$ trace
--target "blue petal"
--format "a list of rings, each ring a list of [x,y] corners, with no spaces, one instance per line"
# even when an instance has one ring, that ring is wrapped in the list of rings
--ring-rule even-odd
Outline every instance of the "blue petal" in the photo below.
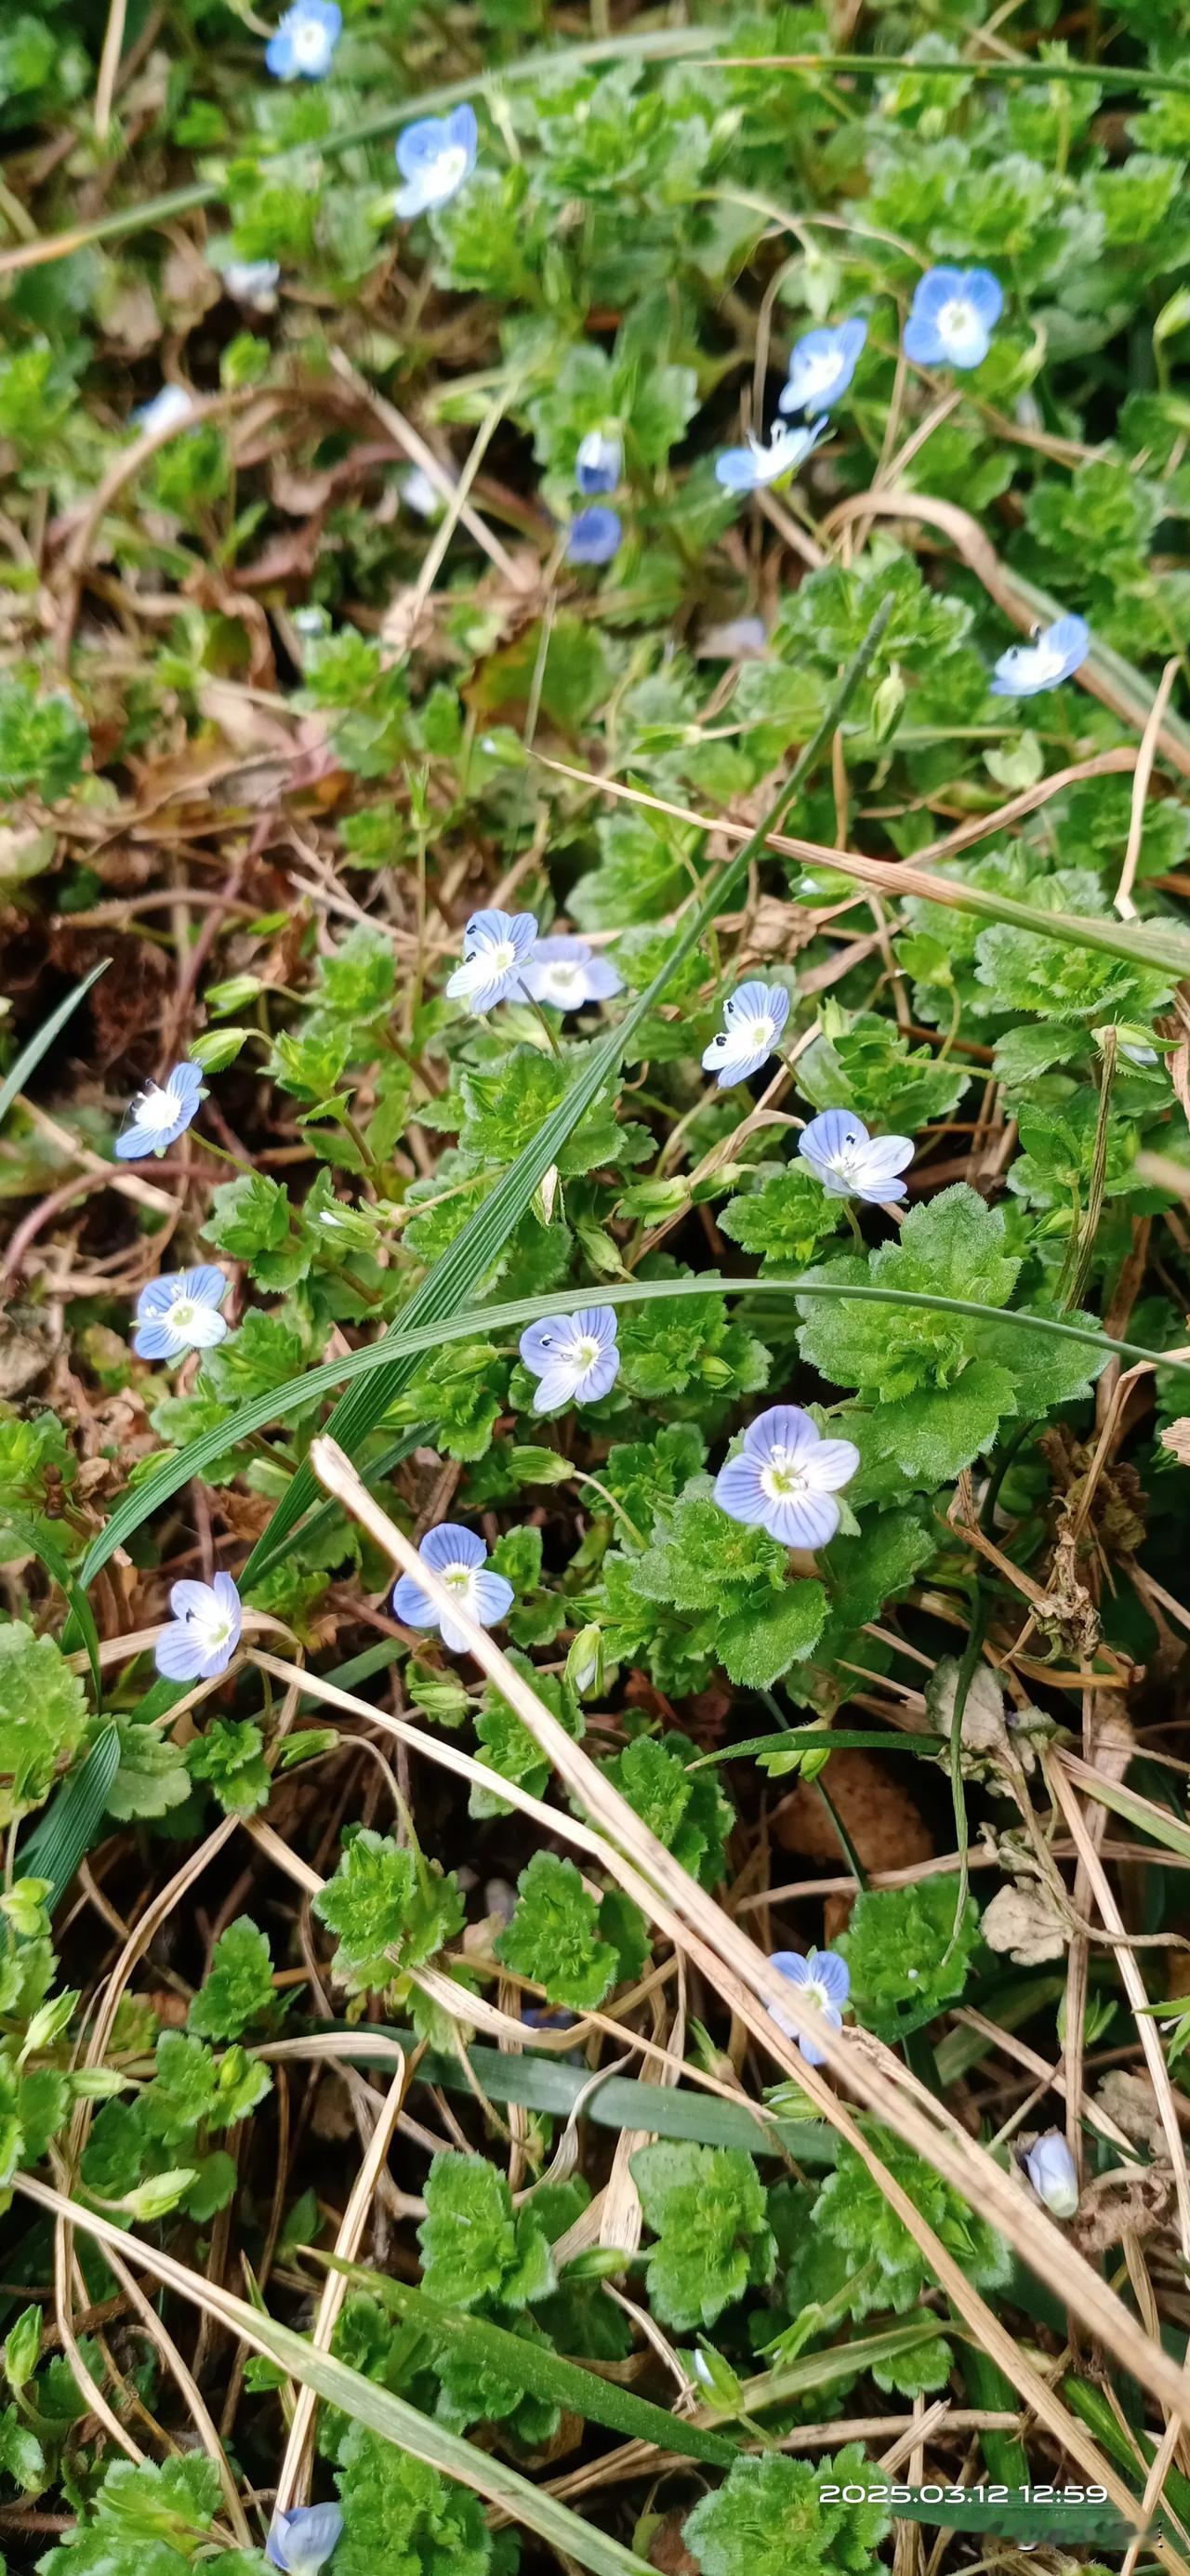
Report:
[[[461,146],[468,152],[473,165],[478,145],[478,127],[474,110],[469,103],[463,103],[454,110],[445,122],[448,145],[454,148]]]
[[[761,1486],[759,1465],[752,1458],[740,1457],[729,1461],[721,1468],[715,1480],[714,1499],[721,1509],[734,1520],[746,1526],[763,1526],[771,1505]]]
[[[450,139],[446,121],[433,116],[417,121],[402,131],[395,143],[395,158],[404,177],[414,180],[450,146]]]
[[[904,354],[916,365],[934,365],[944,362],[946,352],[932,315],[914,312],[907,320],[903,336]]]
[[[558,1353],[559,1343],[568,1332],[570,1319],[562,1314],[539,1319],[524,1329],[519,1344],[519,1354],[528,1369],[535,1375],[540,1376],[555,1363]]]
[[[484,1563],[487,1552],[484,1542],[478,1533],[461,1524],[445,1523],[431,1529],[420,1543],[419,1554],[430,1569],[439,1573],[452,1566],[461,1564],[476,1568]]]
[[[412,1576],[406,1574],[399,1578],[392,1596],[392,1606],[395,1617],[406,1625],[418,1628],[435,1628],[438,1623],[438,1611]]]
[[[1003,310],[1004,296],[1000,282],[993,272],[979,267],[967,271],[963,283],[963,292],[989,329],[998,321]]]
[[[822,1987],[830,2002],[840,2008],[848,2000],[850,1988],[850,1975],[848,1963],[840,1954],[830,1949],[816,1950],[811,1953],[807,1964],[810,1977]]]
[[[717,459],[715,469],[716,479],[725,489],[737,493],[745,493],[755,489],[758,481],[757,462],[752,450],[746,447],[737,447],[723,452]]]
[[[571,522],[566,539],[566,558],[570,563],[601,565],[611,560],[622,542],[622,524],[619,514],[612,508],[594,503],[590,508],[580,511]]]
[[[481,1624],[486,1627],[497,1625],[505,1618],[514,1600],[514,1588],[506,1578],[490,1569],[477,1573],[475,1580],[475,1609]]]
[[[928,316],[934,318],[946,303],[964,294],[967,282],[965,273],[952,266],[944,265],[930,268],[917,284],[913,297],[912,312],[915,317]]]
[[[869,1141],[868,1131],[863,1122],[853,1113],[837,1107],[821,1112],[808,1122],[799,1140],[799,1150],[808,1156],[832,1160],[848,1147]]]

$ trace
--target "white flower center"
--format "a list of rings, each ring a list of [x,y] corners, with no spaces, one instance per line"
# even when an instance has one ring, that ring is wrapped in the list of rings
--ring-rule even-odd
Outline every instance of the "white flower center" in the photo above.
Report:
[[[840,1177],[850,1179],[857,1175],[862,1165],[865,1148],[863,1140],[855,1136],[844,1138],[830,1159],[832,1166]]]
[[[589,1336],[576,1339],[572,1341],[565,1355],[569,1364],[585,1373],[600,1357],[600,1346],[597,1340]]]
[[[1034,682],[1047,685],[1061,677],[1064,667],[1064,656],[1052,646],[1040,642],[1032,647],[1019,648],[1020,661]]]
[[[824,392],[832,386],[842,369],[843,361],[836,351],[821,352],[810,359],[801,361],[798,374],[799,385],[811,396]]]
[[[829,2009],[830,1999],[825,1988],[819,1980],[807,1980],[802,1990],[806,2000],[823,2013]]]
[[[501,974],[507,973],[517,962],[517,951],[514,943],[508,938],[494,944],[484,955],[484,965],[490,973]]]
[[[467,173],[468,157],[466,147],[455,143],[439,153],[429,167],[426,174],[426,184],[438,196],[447,196],[453,193]]]
[[[198,1611],[191,1610],[186,1613],[186,1623],[192,1627],[207,1652],[217,1652],[228,1642],[232,1633],[232,1623],[226,1612],[216,1608]]]
[[[948,345],[963,346],[974,340],[979,335],[979,322],[973,306],[966,298],[956,297],[948,300],[939,311],[937,325],[939,336]]]
[[[471,1586],[473,1569],[464,1563],[457,1563],[443,1569],[440,1578],[447,1589],[461,1596],[467,1596]]]
[[[298,19],[290,31],[295,62],[307,68],[315,68],[323,61],[327,50],[326,30],[316,19],[303,17]]]
[[[771,1016],[763,1015],[739,1023],[732,1033],[741,1049],[746,1049],[749,1054],[761,1052],[766,1054],[772,1051],[776,1035],[775,1022]]]
[[[762,1490],[770,1500],[780,1502],[803,1499],[809,1490],[808,1482],[803,1469],[790,1459],[789,1452],[782,1446],[776,1446],[771,1453],[769,1460],[761,1471],[760,1479]]]
[[[156,1133],[163,1132],[174,1123],[179,1113],[179,1104],[176,1094],[170,1089],[152,1083],[147,1086],[137,1107],[137,1123]]]
[[[573,988],[581,979],[582,970],[579,963],[571,961],[555,961],[549,966],[550,981],[556,986],[566,990]]]
[[[171,1325],[187,1331],[191,1328],[198,1310],[195,1301],[188,1297],[182,1296],[174,1300],[171,1306],[168,1319]]]

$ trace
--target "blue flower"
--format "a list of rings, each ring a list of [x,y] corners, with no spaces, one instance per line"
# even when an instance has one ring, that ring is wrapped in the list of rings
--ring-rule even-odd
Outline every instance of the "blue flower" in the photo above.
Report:
[[[336,0],[298,0],[287,10],[266,48],[265,64],[275,78],[288,79],[298,76],[313,80],[324,78],[329,71],[342,28],[342,12]]]
[[[854,317],[840,325],[812,330],[797,341],[791,355],[787,382],[778,402],[782,413],[804,410],[811,418],[828,411],[848,389],[867,337],[867,323]]]
[[[609,506],[596,504],[577,513],[571,522],[566,536],[565,555],[567,561],[576,564],[603,565],[612,559],[622,542],[622,524],[619,514]]]
[[[275,311],[281,271],[278,261],[269,258],[243,262],[230,261],[223,272],[223,286],[228,297],[260,315]]]
[[[419,1557],[441,1580],[478,1624],[487,1629],[505,1618],[514,1598],[513,1585],[504,1577],[487,1569],[487,1553],[482,1539],[465,1526],[447,1522],[430,1531],[420,1544]],[[410,1627],[440,1630],[442,1642],[451,1651],[461,1653],[469,1650],[468,1637],[435,1607],[413,1576],[403,1574],[393,1592],[394,1616]]]
[[[1006,697],[1030,697],[1058,686],[1077,672],[1090,650],[1090,632],[1086,621],[1075,613],[1065,613],[1044,629],[1036,631],[1029,643],[1011,646],[998,658],[990,687],[991,694]]]
[[[758,1070],[772,1055],[789,1013],[789,995],[783,986],[753,980],[741,986],[724,1004],[724,1029],[707,1046],[701,1060],[704,1070],[717,1073],[719,1088],[727,1087]]]
[[[424,118],[407,127],[396,140],[395,154],[405,185],[396,192],[394,203],[397,216],[405,221],[446,204],[458,193],[476,166],[478,131],[474,109],[465,103],[445,118]]]
[[[505,998],[526,996],[522,972],[533,954],[537,938],[537,918],[528,912],[512,915],[499,910],[480,910],[467,923],[463,944],[463,961],[447,981],[446,996],[464,1001],[472,1015],[481,1016]]]
[[[761,1526],[784,1546],[811,1550],[826,1545],[838,1530],[841,1514],[833,1495],[852,1480],[860,1464],[860,1452],[850,1440],[825,1438],[809,1415],[797,1407],[775,1406],[756,1418],[746,1431],[741,1452],[721,1468],[715,1482],[714,1498],[727,1515],[746,1526]]]
[[[608,493],[615,489],[620,480],[623,466],[623,445],[618,432],[608,435],[597,428],[584,434],[578,448],[575,465],[575,478],[580,492],[587,495]]]
[[[213,1348],[223,1340],[229,1328],[219,1311],[229,1282],[218,1268],[206,1264],[180,1273],[162,1275],[141,1290],[136,1309],[137,1330],[133,1345],[137,1355],[148,1360],[175,1359],[192,1350]]]
[[[827,432],[828,424],[824,418],[812,426],[793,428],[784,423],[775,424],[770,444],[766,447],[750,433],[745,446],[728,449],[717,458],[715,470],[717,482],[730,491],[743,494],[774,484],[795,471]]]
[[[1072,2219],[1078,2207],[1079,2191],[1075,2164],[1065,2139],[1055,2130],[1041,2136],[1024,2157],[1025,2167],[1035,2192],[1054,2216],[1064,2220]]]
[[[195,397],[188,389],[175,383],[165,383],[149,403],[135,409],[131,415],[132,423],[144,434],[154,434],[180,425],[193,413]]]
[[[212,1678],[225,1671],[240,1640],[243,1613],[237,1589],[229,1575],[217,1572],[212,1585],[189,1579],[173,1584],[169,1597],[174,1619],[161,1633],[154,1650],[157,1672],[171,1680],[186,1682]]]
[[[587,1003],[610,998],[623,989],[623,979],[609,959],[593,954],[588,942],[576,936],[558,935],[538,940],[523,977],[524,984],[532,998],[563,1011],[574,1010]]]
[[[828,1195],[846,1199],[857,1198],[871,1205],[885,1205],[905,1197],[907,1185],[898,1176],[913,1158],[913,1140],[894,1135],[873,1140],[861,1120],[850,1112],[833,1107],[810,1120],[798,1140],[798,1151]]]
[[[445,498],[422,467],[413,464],[398,479],[398,488],[403,505],[428,522],[433,522],[441,518],[447,506]]]
[[[903,341],[905,356],[922,365],[948,364],[959,369],[975,368],[986,358],[993,330],[1003,308],[1003,290],[993,273],[980,267],[963,272],[947,265],[930,269],[917,283]]]
[[[188,1129],[205,1094],[201,1066],[189,1061],[174,1068],[163,1087],[150,1081],[132,1102],[114,1146],[115,1157],[122,1160],[136,1159],[151,1153],[159,1157]]]
[[[520,1338],[519,1351],[524,1364],[539,1380],[534,1399],[534,1412],[551,1413],[568,1404],[593,1402],[608,1393],[620,1371],[616,1312],[602,1305],[567,1315],[550,1316],[528,1326]]]
[[[266,2547],[266,2556],[270,2564],[285,2572],[285,2576],[317,2576],[335,2549],[343,2529],[343,2514],[337,2503],[296,2507],[288,2511],[275,2510]]]
[[[842,2028],[842,2009],[849,1996],[850,1978],[847,1962],[836,1951],[813,1949],[807,1957],[789,1951],[772,1954],[770,1963],[820,2014],[831,2028]],[[795,2042],[806,2063],[816,2068],[825,2062],[823,2051],[812,2038],[799,2032],[795,2024],[776,2007],[768,2007],[777,2026]]]

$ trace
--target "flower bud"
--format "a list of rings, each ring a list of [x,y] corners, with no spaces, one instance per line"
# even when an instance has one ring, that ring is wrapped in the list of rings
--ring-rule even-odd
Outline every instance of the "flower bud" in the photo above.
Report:
[[[1079,2194],[1076,2170],[1069,2148],[1059,2132],[1055,2130],[1042,2135],[1027,2153],[1024,2160],[1029,2179],[1035,2191],[1052,2215],[1061,2220],[1072,2219],[1078,2206]]]

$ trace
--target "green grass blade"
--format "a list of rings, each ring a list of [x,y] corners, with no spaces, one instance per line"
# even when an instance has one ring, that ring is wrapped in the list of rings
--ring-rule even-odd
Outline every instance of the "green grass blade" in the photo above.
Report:
[[[589,1303],[593,1292],[588,1284],[410,1326],[407,1313],[385,1340],[340,1356],[244,1404],[220,1426],[196,1439],[125,1496],[87,1553],[79,1579],[88,1584],[126,1538],[221,1454],[351,1380],[387,1371],[396,1359],[417,1358],[452,1341],[520,1330],[527,1322]],[[737,1296],[771,1298],[831,1296],[846,1301],[932,1312],[1080,1343],[1102,1360],[1113,1357],[1150,1364],[1190,1378],[1190,1362],[1067,1320],[922,1293],[816,1279],[730,1278],[712,1272],[687,1279],[599,1283],[599,1302],[619,1308],[671,1297]]]
[[[107,1725],[95,1741],[77,1773],[58,1792],[50,1806],[21,1847],[18,1857],[20,1873],[49,1879],[53,1891],[49,1901],[52,1910],[72,1884],[80,1863],[99,1837],[107,1806],[107,1798],[120,1763],[119,1735],[115,1725]]]
[[[565,1095],[452,1244],[448,1246],[414,1294],[389,1340],[390,1360],[368,1384],[351,1390],[336,1407],[326,1430],[351,1459],[413,1373],[411,1359],[392,1348],[404,1331],[456,1317],[490,1269],[576,1125],[617,1072],[627,1041],[663,995],[671,976],[708,930],[765,846],[838,724],[873,657],[892,611],[892,597],[882,602],[811,740],[805,745],[764,820],[722,872],[714,872],[647,989],[636,998],[622,1019],[586,1052]],[[288,1533],[318,1494],[313,1472],[304,1462],[250,1557],[243,1576],[247,1585],[275,1562]]]
[[[425,2329],[432,2346],[458,2349],[468,2360],[538,2398],[624,2436],[716,2466],[729,2466],[738,2455],[738,2445],[631,2393],[617,2383],[487,2320],[444,2309],[423,2291],[327,2253],[317,2258],[380,2300],[381,2304]]]
[[[62,1028],[82,1002],[89,990],[110,965],[110,959],[102,959],[62,1001],[22,1049],[0,1085],[0,1123]]]
[[[684,2142],[740,2147],[755,2155],[773,2155],[785,2150],[807,2168],[826,2170],[838,2161],[834,2133],[822,2122],[781,2120],[701,2091],[667,2088],[628,2078],[611,2076],[588,2094],[581,2117],[614,2132],[637,2129]],[[457,2052],[426,2050],[417,2060],[414,2081],[474,2096],[476,2085],[493,2103],[517,2104],[565,2121],[590,2083],[589,2069],[530,2051],[520,2057],[476,2044],[466,2052],[466,2064]],[[362,2066],[379,2063],[391,2066],[394,2044],[411,2056],[418,2042],[410,2030],[388,2025],[355,2026],[333,2022],[308,2026],[311,2040],[328,2031],[351,2035],[354,2044],[345,2062]],[[256,2051],[267,2064],[285,2056],[285,2042]]]

